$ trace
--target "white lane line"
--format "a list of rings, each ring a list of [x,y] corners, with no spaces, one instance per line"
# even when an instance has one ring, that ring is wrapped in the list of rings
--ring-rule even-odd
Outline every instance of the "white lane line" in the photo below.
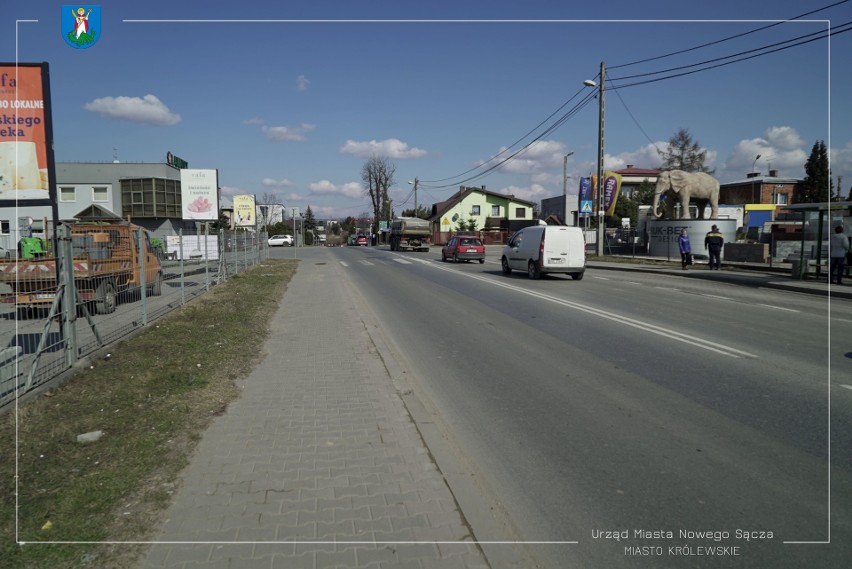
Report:
[[[393,258],[393,261],[403,264],[412,264],[411,261],[401,258]]]
[[[717,295],[709,294],[703,294],[702,292],[701,296],[718,299],[725,300],[734,300],[731,298]]]
[[[343,261],[340,261],[340,264],[345,267],[348,267],[349,266],[347,262]]]
[[[842,387],[851,390],[852,390],[852,385],[840,384],[839,383],[840,387]]]
[[[782,307],[760,303],[757,305],[777,310],[792,312],[796,312],[796,313],[800,312],[799,310]]]
[[[625,284],[629,284],[642,286],[642,283],[637,282],[633,281],[625,281],[624,280]]]
[[[729,357],[738,358],[742,357],[757,358],[758,356],[738,349],[688,334],[677,332],[664,327],[655,325],[603,310],[533,291],[517,287],[508,283],[504,283],[472,273],[461,272],[434,265],[437,269],[446,271],[469,278],[475,279],[489,284],[534,297],[610,320],[668,338],[677,341],[688,344]]]
[[[371,266],[375,264],[371,262],[366,260],[360,260],[359,262],[362,264]]]
[[[654,286],[653,288],[655,289],[667,291],[677,292],[681,292],[681,289],[666,287]]]
[[[592,277],[599,280],[608,280],[606,281],[612,280],[609,278],[597,276]]]

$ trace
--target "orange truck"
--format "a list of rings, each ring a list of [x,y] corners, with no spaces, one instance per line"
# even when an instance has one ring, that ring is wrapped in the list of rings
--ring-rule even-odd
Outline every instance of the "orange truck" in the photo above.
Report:
[[[116,310],[118,294],[140,287],[142,275],[139,238],[143,239],[143,247],[146,291],[149,295],[160,296],[162,289],[163,273],[158,254],[145,230],[127,221],[70,222],[65,243],[58,239],[59,247],[68,250],[67,241],[71,241],[73,276],[80,301],[90,303],[98,314],[109,314]],[[8,303],[15,303],[19,317],[25,317],[32,309],[49,309],[55,299],[57,292],[57,258],[48,247],[43,253],[24,258],[0,259],[0,283],[8,285],[1,301]]]

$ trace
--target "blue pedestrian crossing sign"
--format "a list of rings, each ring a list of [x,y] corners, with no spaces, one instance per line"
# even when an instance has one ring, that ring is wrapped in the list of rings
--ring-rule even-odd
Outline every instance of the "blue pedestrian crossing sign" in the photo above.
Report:
[[[583,200],[581,201],[581,205],[580,212],[583,213],[592,213],[593,211],[592,204],[592,200]]]

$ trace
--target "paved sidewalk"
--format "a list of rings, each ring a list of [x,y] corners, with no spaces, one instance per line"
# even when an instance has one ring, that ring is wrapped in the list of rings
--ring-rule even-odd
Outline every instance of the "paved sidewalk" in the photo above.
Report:
[[[273,319],[271,334],[265,346],[268,356],[245,380],[242,396],[204,434],[158,536],[140,566],[146,569],[213,567],[248,569],[352,567],[363,568],[484,568],[488,566],[442,476],[430,456],[360,318],[352,294],[329,267],[310,261],[302,261]]]

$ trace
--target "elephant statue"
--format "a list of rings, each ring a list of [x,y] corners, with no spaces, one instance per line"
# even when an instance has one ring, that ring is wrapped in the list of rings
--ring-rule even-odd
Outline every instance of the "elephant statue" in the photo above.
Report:
[[[716,219],[718,215],[718,202],[720,190],[720,184],[715,178],[703,172],[692,173],[680,170],[660,172],[655,188],[652,213],[654,217],[661,218],[659,210],[660,197],[665,193],[667,197],[666,201],[667,219],[673,219],[675,199],[678,199],[681,205],[680,219],[690,219],[689,205],[691,199],[699,201],[699,219],[704,219],[704,210],[709,200],[711,208],[710,219]]]

